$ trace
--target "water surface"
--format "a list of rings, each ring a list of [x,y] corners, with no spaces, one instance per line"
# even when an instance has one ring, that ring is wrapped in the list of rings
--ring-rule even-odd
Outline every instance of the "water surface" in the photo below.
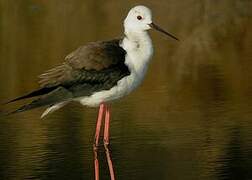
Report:
[[[147,75],[141,87],[128,96],[112,104],[111,141],[111,150],[117,179],[133,180],[204,179],[208,180],[227,179],[252,179],[252,47],[252,5],[250,1],[234,0],[212,1],[141,1],[141,3],[149,6],[153,11],[153,19],[164,28],[170,31],[181,39],[179,43],[156,32],[150,32],[156,50]],[[61,63],[66,55],[79,46],[91,41],[113,38],[122,35],[122,22],[129,8],[135,5],[135,1],[85,1],[81,0],[69,1],[63,0],[45,1],[23,0],[25,1],[1,0],[0,5],[0,100],[4,101],[23,94],[38,87],[37,76],[49,68]],[[0,179],[93,179],[93,158],[92,147],[97,109],[85,108],[76,103],[72,103],[42,120],[39,118],[44,109],[43,108],[1,119],[0,126]],[[109,179],[103,148],[99,152],[101,164],[101,179]],[[14,108],[23,103],[17,103],[4,108]]]

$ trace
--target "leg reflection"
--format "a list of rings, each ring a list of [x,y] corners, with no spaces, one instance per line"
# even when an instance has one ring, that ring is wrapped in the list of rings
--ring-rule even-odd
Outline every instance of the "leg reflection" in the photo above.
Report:
[[[103,104],[101,104],[99,108],[99,111],[97,120],[95,136],[93,148],[94,155],[94,159],[95,173],[95,180],[99,180],[99,166],[98,155],[98,151],[99,139],[101,126],[104,112],[105,108],[105,105]]]
[[[110,174],[110,178],[111,180],[115,180],[114,170],[109,148],[109,136],[110,118],[110,112],[108,106],[104,105],[106,104],[101,104],[99,108],[98,118],[97,119],[96,130],[93,148],[94,156],[95,175],[95,180],[99,180],[99,166],[98,153],[99,139],[102,122],[104,115],[105,112],[104,134],[103,140],[106,156],[107,161],[109,169]]]
[[[105,119],[104,136],[104,145],[107,161],[109,167],[110,175],[111,180],[115,180],[114,169],[113,170],[113,165],[110,153],[109,146],[109,135],[110,119],[110,112],[108,107],[107,105],[105,115]]]

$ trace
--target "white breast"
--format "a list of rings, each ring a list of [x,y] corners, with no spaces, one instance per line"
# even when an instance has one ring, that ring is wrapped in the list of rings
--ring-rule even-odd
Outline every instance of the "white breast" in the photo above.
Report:
[[[118,81],[117,85],[109,90],[100,91],[95,93],[88,97],[84,97],[79,99],[80,103],[87,106],[95,107],[100,105],[100,103],[105,102],[111,101],[122,97],[128,94],[133,90],[140,85],[146,73],[148,66],[150,60],[153,53],[153,49],[151,40],[147,32],[143,32],[143,33],[137,36],[137,39],[132,37],[129,35],[122,40],[121,46],[127,53],[125,58],[125,63],[128,67],[130,71],[130,75],[125,77]]]

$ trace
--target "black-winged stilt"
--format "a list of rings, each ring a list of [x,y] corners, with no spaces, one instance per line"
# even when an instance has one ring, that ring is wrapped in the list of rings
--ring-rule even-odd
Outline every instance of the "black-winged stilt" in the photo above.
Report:
[[[99,168],[97,154],[98,143],[100,134],[100,130],[103,118],[105,119],[104,136],[104,144],[110,172],[111,179],[114,179],[114,173],[108,147],[109,141],[109,134],[110,112],[106,103],[124,96],[128,94],[138,86],[142,81],[145,75],[148,65],[153,53],[152,41],[148,34],[147,30],[152,28],[161,32],[177,40],[178,39],[152,22],[152,17],[151,10],[144,6],[136,6],[130,10],[124,22],[124,37],[120,39],[116,39],[108,41],[93,42],[79,48],[67,56],[63,64],[47,71],[39,76],[40,80],[39,83],[41,88],[28,94],[9,101],[8,103],[28,98],[39,97],[30,103],[19,108],[11,113],[16,113],[44,106],[48,106],[42,117],[62,107],[71,101],[75,101],[79,102],[85,106],[94,107],[100,106],[97,121],[94,146],[95,176],[99,180]]]

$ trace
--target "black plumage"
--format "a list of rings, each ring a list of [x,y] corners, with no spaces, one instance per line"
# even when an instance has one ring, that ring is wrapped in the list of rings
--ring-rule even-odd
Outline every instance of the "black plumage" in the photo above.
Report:
[[[76,98],[81,97],[89,96],[96,92],[104,90],[108,90],[115,86],[120,79],[130,74],[128,67],[124,64],[125,60],[126,51],[118,45],[122,39],[114,39],[116,40],[93,42],[79,48],[67,56],[63,64],[47,71],[39,76],[40,80],[39,83],[41,88],[23,96],[14,99],[8,102],[8,103],[20,100],[39,96],[40,97],[28,104],[21,107],[12,113],[21,112],[43,106],[49,106]]]

